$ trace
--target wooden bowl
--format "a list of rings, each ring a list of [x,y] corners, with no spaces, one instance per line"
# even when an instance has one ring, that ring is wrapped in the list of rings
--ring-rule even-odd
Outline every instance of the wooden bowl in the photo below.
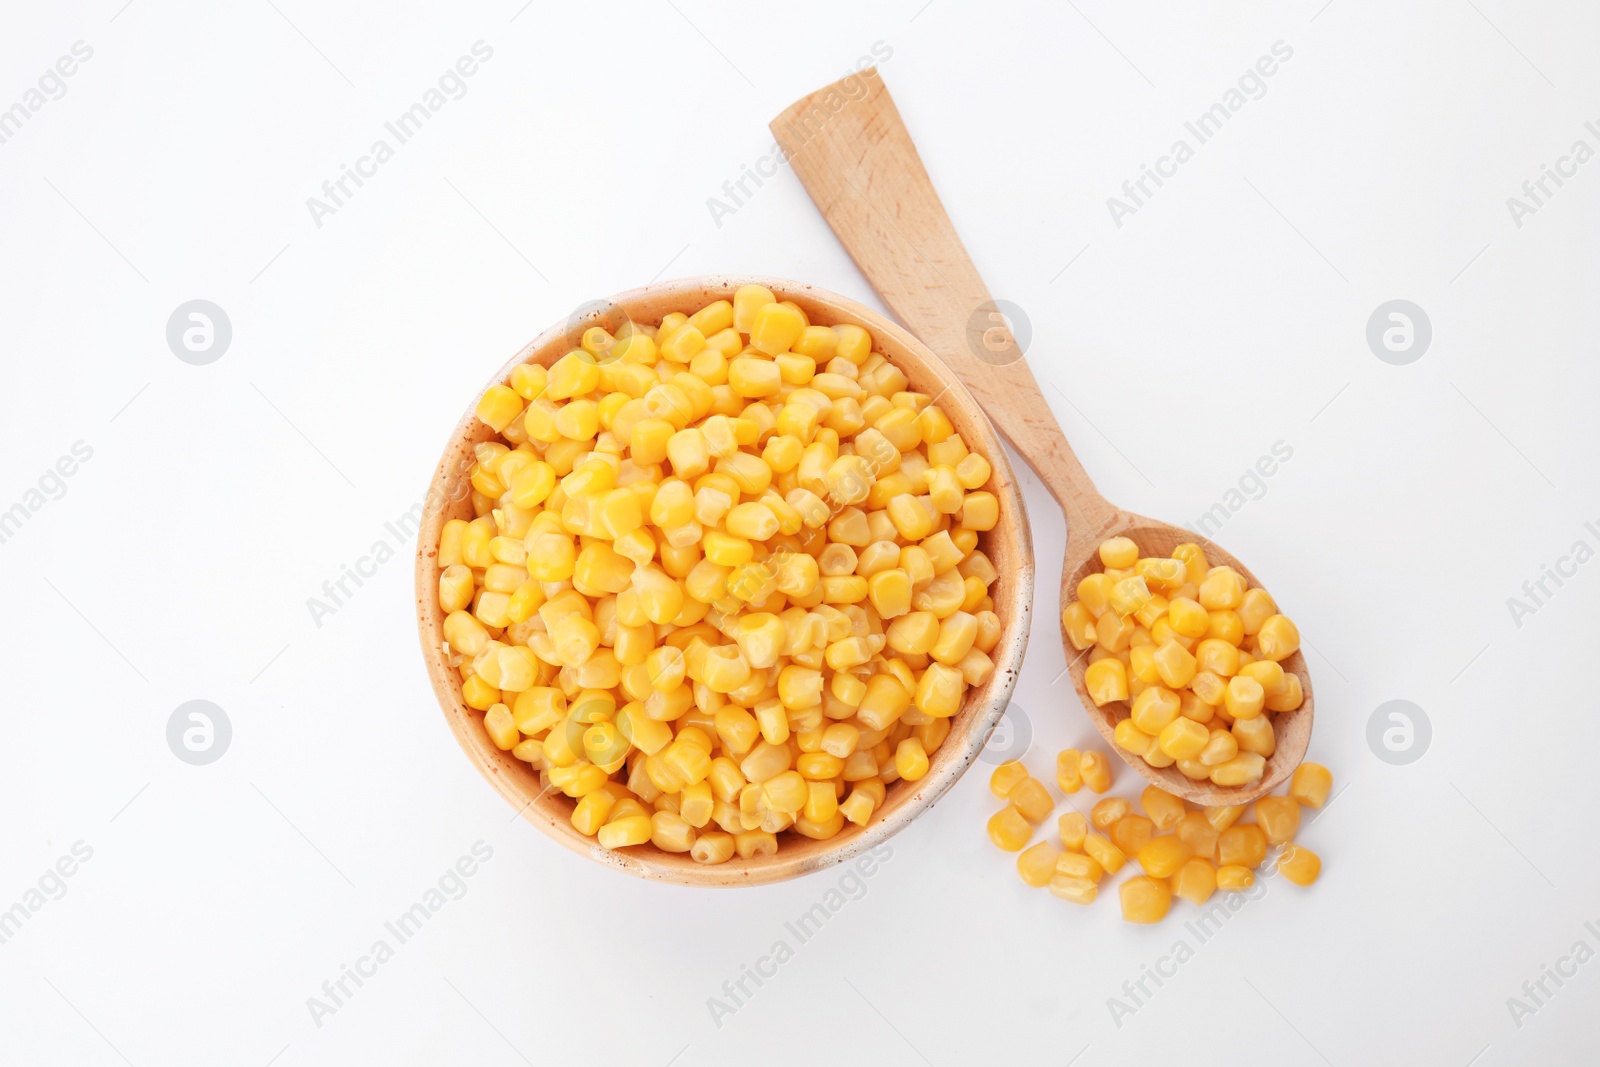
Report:
[[[979,539],[1000,575],[991,591],[1003,631],[991,655],[996,667],[988,683],[969,690],[944,743],[931,755],[928,774],[916,782],[896,781],[866,827],[849,824],[833,839],[817,841],[786,831],[775,855],[708,865],[646,845],[608,851],[569,823],[574,802],[558,792],[542,792],[537,770],[494,746],[483,727],[483,714],[464,705],[458,673],[446,664],[442,651],[443,614],[438,603],[437,544],[445,520],[472,517],[469,478],[475,445],[497,435],[474,417],[476,396],[452,434],[426,497],[415,567],[417,613],[424,661],[446,721],[469,759],[502,796],[529,821],[568,848],[606,866],[648,879],[695,886],[736,886],[776,882],[845,862],[898,832],[948,790],[978,755],[1012,695],[1027,641],[1034,588],[1034,568],[1026,509],[1008,458],[985,415],[951,371],[909,332],[867,307],[813,286],[776,278],[713,276],[654,283],[583,307],[567,321],[549,329],[516,354],[487,384],[505,383],[516,366],[531,362],[547,366],[576,346],[583,331],[593,324],[616,326],[624,317],[653,325],[670,311],[690,312],[749,284],[765,285],[781,299],[793,300],[817,324],[857,323],[870,330],[876,350],[907,374],[912,389],[935,396],[967,444],[990,461],[993,472],[989,488],[999,500],[999,524]]]

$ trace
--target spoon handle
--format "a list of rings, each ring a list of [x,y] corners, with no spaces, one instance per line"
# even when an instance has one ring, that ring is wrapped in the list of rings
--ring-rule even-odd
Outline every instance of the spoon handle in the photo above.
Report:
[[[1025,359],[947,215],[879,72],[870,67],[797,101],[769,124],[800,180],[847,251],[894,314],[958,375],[996,426],[1045,483],[1069,517],[1069,550],[1083,547],[1116,518],[1117,510],[1100,495],[1068,444]]]

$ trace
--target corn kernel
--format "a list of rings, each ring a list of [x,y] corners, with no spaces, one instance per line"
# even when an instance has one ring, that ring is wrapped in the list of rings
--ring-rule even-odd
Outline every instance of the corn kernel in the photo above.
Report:
[[[1299,803],[1320,810],[1327,801],[1332,788],[1332,775],[1325,766],[1310,762],[1303,762],[1295,770],[1291,778],[1288,795]]]
[[[1085,687],[1096,706],[1101,707],[1107,704],[1128,699],[1129,693],[1127,670],[1122,661],[1112,658],[1090,663],[1085,672]]]
[[[991,774],[990,783],[991,792],[999,799],[1005,800],[1014,786],[1030,776],[1021,761],[1011,760],[999,765]]]
[[[1214,784],[1221,786],[1243,786],[1259,780],[1264,772],[1265,760],[1260,753],[1242,752],[1232,759],[1213,767],[1211,771],[1211,779]]]
[[[1300,636],[1296,627],[1288,618],[1280,614],[1275,614],[1265,620],[1256,635],[1256,644],[1262,657],[1275,661],[1282,661],[1295,653],[1300,648]]]
[[[1078,750],[1068,749],[1058,753],[1056,764],[1056,783],[1063,793],[1070,795],[1079,791],[1083,784],[1083,779],[1081,766],[1082,756]]]
[[[1149,876],[1136,876],[1123,882],[1118,888],[1123,920],[1130,922],[1145,924],[1160,922],[1170,910],[1171,893],[1165,882]]]
[[[1123,569],[1133,567],[1140,556],[1137,545],[1130,538],[1119,536],[1107,540],[1100,545],[1098,551],[1099,558],[1105,567]]]
[[[1119,819],[1115,824],[1110,827],[1108,835],[1112,843],[1126,856],[1136,856],[1140,850],[1156,836],[1154,825],[1148,818],[1135,814],[1128,814]]]
[[[1173,833],[1184,820],[1187,810],[1183,800],[1151,784],[1141,792],[1140,802],[1146,813],[1162,833]]]
[[[1047,884],[1055,874],[1057,858],[1060,854],[1059,850],[1047,841],[1041,841],[1025,849],[1018,854],[1016,865],[1018,873],[1025,884],[1034,887],[1041,887]]]
[[[1054,806],[1054,802],[1043,784],[1028,775],[1012,786],[1006,797],[1014,808],[1031,824],[1037,824],[1047,818]]]
[[[1195,857],[1184,862],[1173,875],[1171,881],[1172,894],[1197,905],[1204,905],[1217,889],[1217,871],[1209,860],[1201,857]]]
[[[1253,887],[1255,883],[1255,876],[1253,871],[1248,867],[1240,865],[1223,865],[1216,868],[1216,888],[1226,892],[1242,892]]]
[[[1058,834],[1065,849],[1073,851],[1082,851],[1088,832],[1088,824],[1086,819],[1080,812],[1072,811],[1058,817],[1057,824]]]
[[[1109,761],[1105,755],[1097,751],[1083,753],[1080,764],[1083,783],[1089,787],[1093,792],[1103,794],[1110,789],[1112,782],[1112,775]]]
[[[1026,844],[1032,833],[1032,825],[1016,808],[1009,805],[990,818],[987,828],[990,839],[1001,850],[1011,852],[1020,851]]]
[[[1188,845],[1193,855],[1209,859],[1214,857],[1219,833],[1211,824],[1205,812],[1193,811],[1185,814],[1176,831],[1180,839]]]
[[[1083,846],[1085,853],[1095,859],[1107,873],[1114,874],[1120,871],[1126,860],[1125,854],[1106,838],[1093,834],[1087,834]]]
[[[1321,867],[1320,856],[1301,845],[1291,844],[1280,855],[1277,862],[1277,870],[1291,882],[1302,887],[1311,885],[1319,876]]]
[[[1256,820],[1270,845],[1282,845],[1290,842],[1299,831],[1301,808],[1296,800],[1288,796],[1267,796],[1257,801],[1255,805]]]

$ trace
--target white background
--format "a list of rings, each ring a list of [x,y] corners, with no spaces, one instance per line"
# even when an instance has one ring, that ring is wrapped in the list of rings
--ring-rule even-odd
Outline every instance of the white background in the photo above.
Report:
[[[1594,304],[1600,163],[1591,162],[1518,228],[1505,203],[1600,119],[1592,4],[1457,0],[1128,5],[967,2],[772,5],[696,0],[587,4],[108,1],[7,7],[0,19],[0,109],[14,103],[79,39],[94,55],[1,149],[0,510],[14,505],[80,439],[94,455],[0,550],[0,597],[7,606],[0,734],[0,910],[17,902],[80,839],[94,854],[0,951],[0,1060],[32,1064],[674,1064],[1194,1062],[1508,1064],[1592,1061],[1600,963],[1589,962],[1519,1027],[1506,1002],[1600,923],[1594,825],[1596,582],[1592,561],[1517,627],[1505,602],[1597,525]],[[1087,910],[1025,887],[985,838],[986,765],[892,843],[893,858],[734,1015],[715,1026],[706,1003],[839,881],[835,872],[771,887],[711,893],[642,883],[578,859],[515,818],[457,750],[425,682],[412,619],[409,550],[384,528],[420,498],[449,429],[492,369],[578,303],[665,276],[761,271],[876,300],[787,169],[717,226],[705,201],[771,149],[765,122],[796,98],[846,73],[881,40],[893,53],[881,70],[990,289],[1026,311],[1032,364],[1068,436],[1106,496],[1140,512],[1192,523],[1280,440],[1294,455],[1216,535],[1261,575],[1307,637],[1319,704],[1311,756],[1334,769],[1338,799],[1301,834],[1326,865],[1309,892],[1276,881],[1201,946],[1182,905],[1158,928],[1122,924],[1112,889]],[[1064,523],[1030,476],[1040,619],[1006,729],[1045,779],[1058,749],[1095,738],[1063,673],[1055,603]],[[1294,56],[1147,204],[1116,227],[1105,204],[1280,39]],[[480,38],[494,57],[320,229],[305,205]],[[439,914],[320,1028],[306,1004],[481,839],[494,855]],[[180,363],[164,339],[173,308],[200,297],[226,309],[234,340],[211,366]],[[189,767],[167,748],[167,717],[191,698],[223,706],[234,738],[218,763]],[[1433,345],[1407,367],[1381,363],[1364,340],[1368,315],[1396,297],[1426,309]],[[1389,699],[1415,701],[1434,727],[1425,757],[1394,767],[1368,749],[1368,717]],[[381,540],[398,554],[318,628],[305,603]],[[1184,939],[1195,952],[1153,996],[1115,1022],[1107,1001]]]

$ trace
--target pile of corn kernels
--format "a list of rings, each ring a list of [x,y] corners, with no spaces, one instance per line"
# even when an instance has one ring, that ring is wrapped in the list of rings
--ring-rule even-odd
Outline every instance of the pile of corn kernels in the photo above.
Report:
[[[1295,770],[1286,795],[1261,797],[1253,805],[1254,822],[1241,821],[1245,806],[1192,808],[1182,799],[1149,785],[1139,797],[1145,814],[1135,813],[1128,799],[1107,796],[1094,804],[1087,817],[1075,808],[1057,819],[1060,848],[1046,840],[1028,846],[1034,827],[1048,819],[1056,804],[1048,789],[1018,761],[1008,761],[991,775],[990,790],[1008,804],[987,823],[990,840],[1003,851],[1018,852],[1017,873],[1029,887],[1047,886],[1053,895],[1081,905],[1095,902],[1102,877],[1118,873],[1131,857],[1145,873],[1125,879],[1119,887],[1122,917],[1132,923],[1156,923],[1167,915],[1174,895],[1201,906],[1218,890],[1241,893],[1255,885],[1255,871],[1268,859],[1269,847],[1280,847],[1275,870],[1293,884],[1309,887],[1319,876],[1322,862],[1315,852],[1296,843],[1302,806],[1321,809],[1332,790],[1332,774],[1322,765],[1304,762]],[[1057,755],[1057,786],[1069,796],[1084,786],[1104,794],[1112,786],[1108,760],[1101,753],[1066,750]]]
[[[590,327],[577,347],[548,368],[528,363],[483,395],[476,415],[500,436],[477,446],[471,476],[474,519],[446,522],[437,548],[445,655],[494,744],[538,769],[546,785],[576,799],[571,824],[607,849],[652,844],[707,864],[774,853],[784,831],[824,840],[871,819],[893,781],[923,778],[969,688],[989,681],[1001,626],[988,590],[998,574],[978,541],[1000,518],[986,459],[970,450],[934,398],[914,391],[859,324],[820,325],[764,287],[747,286],[690,314],[672,312],[656,326]]]
[[[1277,746],[1271,713],[1293,712],[1304,700],[1300,678],[1281,665],[1300,648],[1300,633],[1263,588],[1252,588],[1234,567],[1210,565],[1199,544],[1180,544],[1169,558],[1141,558],[1136,544],[1127,537],[1107,539],[1098,549],[1104,571],[1087,574],[1076,587],[1076,599],[1063,610],[1063,629],[1076,650],[1091,649],[1084,685],[1097,707],[1131,700],[1128,715],[1115,725],[1115,743],[1155,767],[1176,766],[1186,777],[1225,786],[1246,786],[1260,779]]]

